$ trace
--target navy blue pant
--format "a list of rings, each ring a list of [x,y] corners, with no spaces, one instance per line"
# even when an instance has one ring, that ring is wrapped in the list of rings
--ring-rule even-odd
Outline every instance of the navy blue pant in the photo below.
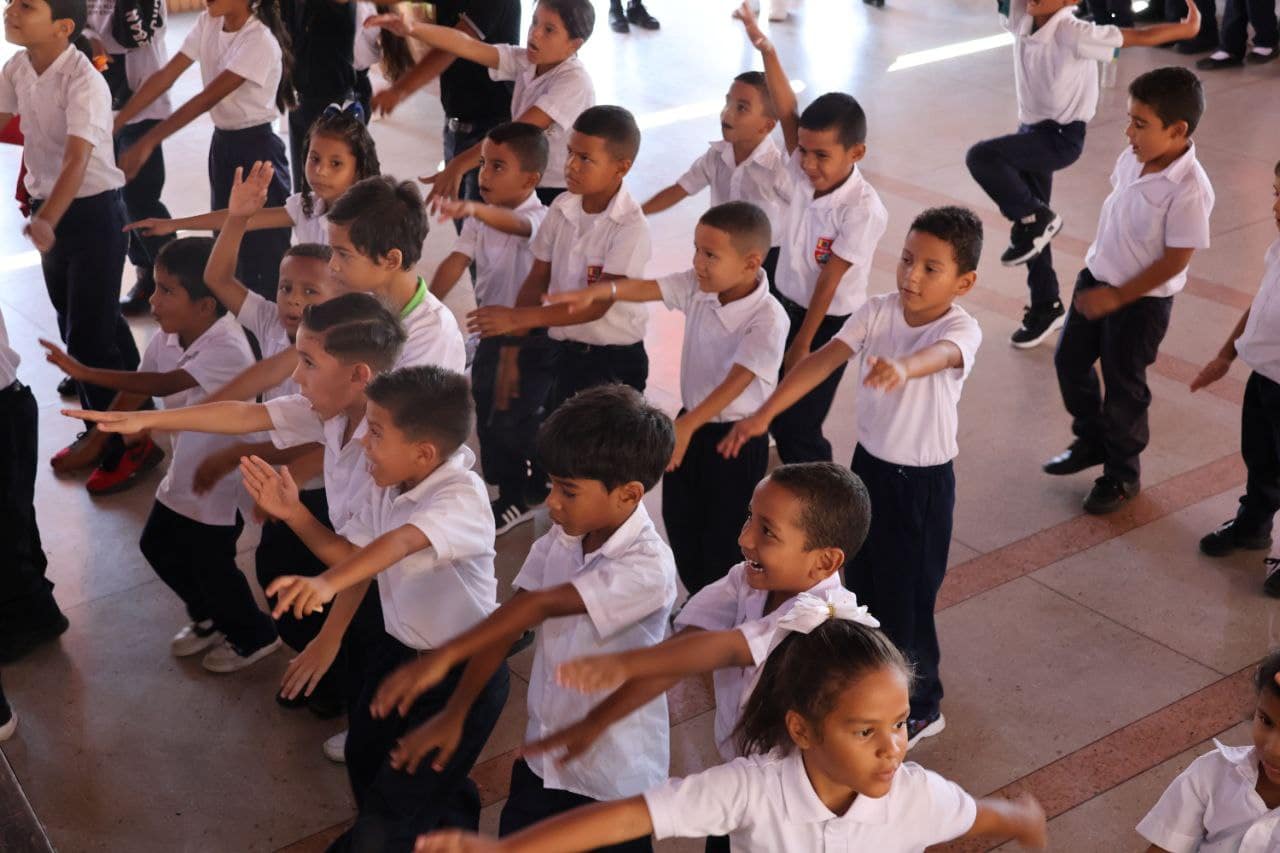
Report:
[[[500,502],[524,503],[531,486],[545,484],[545,478],[536,469],[534,443],[537,429],[545,415],[544,407],[554,380],[552,369],[553,350],[551,341],[544,335],[536,334],[516,339],[491,338],[481,340],[472,367],[472,393],[475,401],[482,470],[487,483],[498,487]],[[504,343],[520,343],[519,367],[520,371],[519,396],[510,401],[507,411],[498,411],[493,404],[495,386],[500,350]]]
[[[1275,0],[1226,0],[1220,32],[1221,50],[1240,58],[1245,54],[1249,25],[1254,29],[1253,45],[1257,47],[1276,48],[1280,40],[1277,24]]]
[[[550,413],[581,390],[612,383],[626,384],[643,394],[647,382],[649,363],[643,342],[626,345],[590,345],[572,341],[550,340],[552,354],[550,366],[554,378],[545,412]]]
[[[565,187],[540,187],[535,188],[535,193],[538,198],[544,205],[549,207],[556,198],[563,193],[567,191]]]
[[[1235,521],[1236,528],[1244,535],[1262,534],[1267,535],[1271,532],[1274,516],[1280,508],[1280,384],[1254,371],[1247,379],[1241,417],[1241,452],[1247,468],[1246,492],[1241,498]]]
[[[134,178],[126,183],[121,193],[129,221],[153,218],[169,219],[172,215],[161,200],[166,175],[163,146],[158,145]],[[165,244],[175,239],[177,235],[145,236],[138,230],[129,233],[128,259],[139,271],[140,279],[152,269],[156,255]],[[115,139],[115,151],[117,156],[135,143],[160,121],[157,119],[135,122],[124,127]]]
[[[1148,412],[1151,396],[1146,377],[1147,368],[1154,362],[1170,321],[1173,297],[1144,297],[1099,320],[1089,320],[1070,306],[1054,358],[1059,386],[1066,409],[1073,419],[1072,430],[1079,441],[1104,451],[1104,473],[1123,482],[1137,482],[1140,477],[1139,455],[1149,442]],[[1099,282],[1086,267],[1078,276],[1076,292],[1109,285]],[[1105,396],[1094,365],[1100,363]]]
[[[822,430],[824,422],[829,412],[846,365],[842,365],[790,408],[773,420],[770,431],[775,440],[780,459],[786,464],[817,461],[832,461],[832,449]],[[770,290],[786,311],[790,322],[786,345],[790,347],[807,313],[807,309],[783,295],[775,288]],[[821,322],[810,349],[814,351],[824,346],[843,326],[849,315],[827,315]]]
[[[1015,222],[1050,206],[1053,173],[1068,167],[1078,159],[1084,147],[1086,126],[1082,120],[1064,126],[1051,120],[1033,125],[1021,125],[1016,133],[979,142],[968,150],[966,161],[970,173],[999,207],[1003,216]],[[1028,265],[1028,282],[1032,304],[1039,306],[1053,303],[1059,299],[1059,284],[1053,267],[1051,251],[1047,245]]]
[[[236,168],[241,168],[246,176],[256,160],[270,162],[275,170],[266,201],[266,207],[282,207],[290,192],[290,173],[283,142],[268,123],[236,131],[214,130],[209,148],[208,165],[211,193],[211,210],[219,210],[227,208]],[[249,288],[271,301],[275,300],[280,263],[291,242],[291,228],[248,231],[242,242],[237,265],[237,277]]]
[[[955,499],[955,480],[952,462],[927,467],[899,466],[880,459],[858,446],[850,467],[867,486],[872,510],[870,529],[861,550],[845,564],[845,584],[881,623],[882,630],[917,668],[911,699],[911,718],[925,719],[937,714],[944,693],[939,673],[940,653],[934,617],[935,602],[947,568]]]
[[[481,143],[492,128],[509,120],[507,116],[501,116],[464,122],[457,130],[450,130],[450,123],[447,119],[442,132],[443,158],[447,163],[460,153],[464,153],[475,145]],[[480,169],[476,168],[466,173],[461,181],[457,198],[481,201],[478,177]],[[454,221],[456,231],[460,233],[463,220],[458,219]]]
[[[564,790],[546,788],[541,778],[531,770],[523,759],[518,759],[513,766],[508,799],[500,815],[499,837],[505,837],[543,820],[598,801],[586,796]],[[608,853],[649,853],[653,850],[650,836],[620,844],[597,848],[597,853],[604,850]]]

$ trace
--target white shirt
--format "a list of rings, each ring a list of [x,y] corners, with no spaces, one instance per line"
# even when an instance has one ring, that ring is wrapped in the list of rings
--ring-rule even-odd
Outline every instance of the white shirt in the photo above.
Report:
[[[361,0],[356,5],[356,32],[353,47],[353,67],[358,71],[367,70],[382,59],[382,50],[379,38],[381,30],[377,28],[366,28],[363,23],[370,17],[379,13],[374,3]]]
[[[312,243],[326,246],[330,245],[325,201],[312,192],[312,212],[309,217],[305,212],[303,206],[303,198],[301,193],[295,193],[287,197],[284,204],[284,209],[293,223],[293,244]]]
[[[748,295],[728,304],[721,304],[717,294],[701,291],[694,271],[690,269],[658,280],[664,304],[686,315],[680,365],[680,381],[682,404],[687,411],[702,403],[727,377],[733,365],[739,365],[751,372],[755,377],[745,390],[711,420],[715,423],[725,423],[740,420],[755,412],[775,389],[784,351],[789,320],[780,303],[770,294],[766,274],[759,269],[755,289]]]
[[[66,48],[42,74],[37,75],[26,50],[19,51],[0,70],[0,113],[20,114],[23,137],[23,159],[27,168],[25,185],[32,198],[46,200],[61,173],[67,137],[74,136],[89,142],[92,148],[84,176],[74,197],[85,198],[123,187],[125,180],[115,163],[112,135],[113,118],[109,88],[104,78],[81,51],[72,45]]]
[[[165,373],[178,370],[186,371],[198,384],[193,388],[161,398],[159,402],[163,409],[180,408],[196,404],[219,389],[251,365],[254,359],[243,330],[230,314],[225,314],[184,350],[177,335],[158,332],[150,341],[140,363],[139,372]],[[224,477],[207,493],[198,496],[192,491],[195,471],[209,455],[241,442],[255,440],[256,436],[233,436],[183,431],[172,433],[172,456],[170,465],[156,492],[156,500],[169,509],[192,520],[209,525],[234,525],[238,503],[239,474]]]
[[[1173,853],[1272,853],[1280,847],[1280,808],[1269,810],[1256,791],[1260,763],[1254,746],[1230,747],[1215,740],[1216,750],[1199,757],[1171,783],[1159,800],[1137,826],[1136,831],[1151,843]]]
[[[1111,175],[1112,192],[1105,201],[1099,219],[1097,235],[1086,256],[1086,266],[1098,280],[1119,287],[1157,261],[1168,247],[1202,249],[1210,247],[1210,214],[1214,205],[1215,195],[1209,180],[1196,157],[1195,147],[1193,142],[1188,151],[1163,170],[1142,176],[1143,165],[1129,147],[1121,153]],[[1184,270],[1145,295],[1154,297],[1173,296],[1185,286],[1188,271]]]
[[[832,813],[813,790],[798,749],[785,757],[751,755],[682,779],[674,779],[644,795],[657,839],[728,834],[733,853],[871,853],[921,853],[929,846],[956,838],[971,830],[978,810],[972,797],[954,783],[909,761],[899,766],[888,793],[881,798],[857,797],[843,816]]]
[[[865,180],[857,166],[840,187],[819,198],[814,198],[814,189],[801,169],[798,150],[787,162],[785,173],[790,189],[781,233],[774,236],[780,252],[775,283],[781,293],[802,307],[809,307],[819,275],[832,254],[852,264],[838,284],[827,313],[830,317],[852,314],[864,302],[875,249],[887,227],[888,213],[876,191]]]
[[[11,348],[2,310],[0,313],[0,390],[7,388],[17,380],[17,369],[21,360],[19,354]]]
[[[497,584],[493,565],[495,528],[485,483],[472,471],[475,455],[463,445],[424,480],[404,493],[398,488],[373,488],[354,517],[338,532],[361,548],[380,536],[407,524],[417,528],[431,541],[429,547],[409,555],[376,575],[386,633],[409,647],[422,650],[437,648],[487,617],[497,606]]]
[[[344,414],[322,421],[307,399],[301,394],[271,399],[264,404],[272,424],[268,437],[278,449],[313,443],[322,443],[324,447],[323,474],[330,522],[334,530],[340,530],[369,500],[366,493],[374,488],[361,440],[368,428],[363,417],[348,441],[342,442],[348,422]]]
[[[710,142],[708,152],[693,163],[677,184],[691,196],[710,186],[711,207],[732,201],[749,202],[762,209],[767,215],[771,223],[781,223],[790,196],[789,183],[779,175],[787,167],[782,154],[771,136],[766,136],[741,164],[736,163],[732,144],[723,140]],[[775,233],[773,243],[778,246],[780,235]]]
[[[527,50],[514,45],[498,44],[499,65],[489,71],[491,79],[498,81],[514,81],[511,109],[512,119],[518,121],[525,112],[536,106],[551,118],[552,123],[545,131],[549,147],[549,161],[538,185],[546,187],[565,187],[564,169],[567,158],[567,139],[573,124],[581,113],[595,104],[595,93],[591,78],[585,67],[575,54],[539,76],[535,64],[528,59]]]
[[[112,22],[116,6],[116,0],[87,0],[87,22],[83,33],[102,42],[103,46],[116,62],[125,62],[125,76],[131,91],[137,92],[145,81],[163,67],[168,62],[168,52],[165,45],[166,28],[163,24],[154,31],[147,43],[133,48],[125,48],[116,41],[112,34]],[[152,103],[138,113],[130,124],[146,120],[161,120],[168,117],[172,111],[169,93],[165,91]]]
[[[1272,381],[1280,382],[1280,297],[1280,238],[1271,244],[1265,256],[1265,266],[1262,280],[1251,306],[1245,328],[1235,345],[1238,356],[1254,370]]]
[[[263,360],[268,359],[294,346],[284,325],[280,320],[278,306],[252,290],[247,290],[236,320],[257,338]],[[285,380],[262,393],[262,401],[301,393],[299,386],[290,376]]]
[[[532,257],[551,264],[550,293],[579,290],[600,280],[603,273],[628,278],[641,278],[650,256],[651,246],[648,225],[639,205],[623,185],[600,214],[588,214],[582,209],[582,196],[566,192],[556,198],[531,243]],[[576,341],[594,345],[625,345],[644,340],[649,309],[641,303],[617,302],[601,318],[587,323],[550,328],[548,333],[552,339]]]
[[[676,573],[672,553],[658,535],[642,503],[628,519],[599,549],[584,557],[581,537],[570,537],[557,525],[535,542],[512,586],[532,592],[569,583],[578,591],[586,607],[586,614],[550,619],[538,629],[533,667],[528,690],[528,721],[525,742],[533,742],[580,720],[601,700],[557,685],[554,671],[562,663],[588,655],[615,653],[654,645],[665,639],[669,614],[676,596]],[[525,758],[531,770],[551,789],[566,790],[603,801],[634,796],[665,780],[669,771],[669,726],[666,696],[660,696],[607,729],[591,748],[564,767],[557,766],[555,756],[537,755]]]
[[[216,128],[223,130],[238,130],[273,122],[278,116],[276,97],[281,75],[281,48],[271,32],[256,16],[250,16],[245,25],[235,32],[223,32],[223,18],[212,18],[207,11],[201,13],[181,46],[181,53],[200,63],[201,80],[206,87],[225,70],[244,78],[243,83],[211,108],[210,116]]]
[[[1006,27],[1015,37],[1013,56],[1020,123],[1030,125],[1045,121],[1067,124],[1077,121],[1089,122],[1096,113],[1099,97],[1098,61],[1111,61],[1117,49],[1123,47],[1123,32],[1114,25],[1102,26],[1076,18],[1071,7],[1062,8],[1033,33],[1033,17],[1027,13],[1027,0],[1012,0]]]
[[[462,229],[452,248],[453,252],[461,253],[474,261],[476,270],[474,290],[478,306],[514,306],[520,289],[531,268],[533,261],[531,243],[548,211],[535,194],[531,195],[512,211],[530,224],[530,236],[524,237],[505,233],[489,226],[474,217],[469,217],[464,221]]]
[[[919,328],[907,325],[898,292],[871,297],[863,307],[847,320],[835,337],[850,347],[856,355],[901,358],[944,340],[953,343],[961,350],[963,365],[912,379],[890,392],[863,387],[861,381],[870,369],[864,356],[860,361],[855,432],[859,445],[876,457],[892,464],[918,467],[940,465],[957,456],[957,407],[965,378],[969,375],[982,337],[977,321],[960,306],[953,304],[944,316]]]
[[[466,369],[466,352],[465,341],[453,313],[439,300],[430,293],[424,280],[419,276],[417,291],[400,317],[407,339],[393,368],[434,365],[461,373]]]
[[[713,674],[716,709],[714,731],[718,752],[727,762],[741,755],[732,736],[745,705],[758,680],[761,667],[779,640],[778,622],[793,608],[795,598],[788,599],[767,616],[763,612],[770,592],[751,588],[745,576],[746,563],[739,563],[731,568],[726,576],[705,587],[690,597],[675,620],[675,628],[695,627],[710,631],[738,629],[747,641],[754,663],[749,666],[717,669]],[[838,572],[816,584],[807,591],[820,596],[827,590],[842,588]]]

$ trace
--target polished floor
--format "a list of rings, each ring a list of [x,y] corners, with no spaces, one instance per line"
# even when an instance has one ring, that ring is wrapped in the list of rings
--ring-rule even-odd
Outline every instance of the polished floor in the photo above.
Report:
[[[997,264],[1007,227],[963,167],[968,144],[1010,130],[1016,121],[1009,47],[983,40],[1001,33],[991,0],[892,0],[880,11],[853,0],[806,0],[791,23],[773,25],[773,35],[806,101],[826,90],[852,91],[870,114],[870,146],[863,169],[892,215],[871,276],[873,291],[891,289],[894,256],[913,213],[928,205],[958,202],[974,206],[990,231],[978,286],[965,301],[987,336],[961,403],[957,504],[951,570],[939,604],[948,728],[911,755],[978,794],[1032,790],[1051,814],[1051,849],[1076,853],[1142,850],[1132,828],[1169,780],[1214,738],[1247,743],[1251,668],[1280,638],[1277,603],[1261,595],[1261,553],[1212,560],[1197,553],[1197,538],[1231,515],[1245,473],[1237,452],[1243,366],[1205,393],[1190,394],[1186,383],[1217,350],[1256,289],[1264,250],[1277,235],[1270,212],[1272,168],[1280,153],[1280,68],[1269,66],[1204,74],[1209,108],[1196,142],[1217,193],[1212,248],[1197,255],[1152,376],[1152,444],[1144,456],[1144,493],[1125,510],[1105,519],[1081,514],[1089,477],[1047,478],[1038,467],[1071,437],[1053,377],[1051,345],[1019,352],[1006,344],[1026,297],[1021,276]],[[215,676],[168,655],[168,639],[184,619],[179,604],[141,559],[136,543],[156,479],[124,495],[91,501],[78,479],[58,479],[42,464],[36,497],[57,594],[73,625],[63,639],[4,672],[5,687],[23,717],[19,733],[2,749],[55,847],[63,851],[317,851],[354,813],[343,772],[321,756],[319,742],[342,726],[278,708],[271,695],[287,660],[283,653],[238,676]],[[731,76],[757,61],[724,4],[651,1],[663,31],[615,36],[602,21],[583,52],[602,103],[622,103],[638,114],[646,136],[629,187],[641,198],[672,181],[717,133],[717,107]],[[1056,204],[1067,224],[1054,249],[1065,290],[1080,268],[1122,139],[1125,82],[1145,69],[1190,61],[1168,51],[1138,48],[1119,58],[1119,87],[1105,90],[1083,157],[1057,181]],[[41,448],[46,457],[71,439],[77,427],[57,414],[56,370],[42,361],[35,338],[56,334],[37,263],[13,206],[0,203],[0,300],[27,381],[41,402]],[[385,168],[402,177],[430,173],[439,159],[441,115],[436,97],[425,92],[373,127]],[[493,827],[522,730],[529,655],[518,657],[510,704],[475,773]],[[692,680],[674,692],[672,773],[696,770],[715,760],[709,686]],[[179,216],[205,210],[208,123],[202,119],[165,145],[169,174],[165,198]],[[652,397],[673,410],[677,402],[680,319],[657,307],[650,335]],[[675,270],[688,259],[692,224],[705,197],[654,218],[652,274]],[[827,426],[840,460],[849,459],[856,388],[846,380]],[[505,588],[546,518],[500,539],[498,567]],[[436,229],[426,267],[447,252],[451,228]],[[0,146],[0,176],[15,175],[18,151]],[[193,18],[176,15],[169,38],[175,48]],[[661,851],[701,850],[701,842],[659,844]],[[154,333],[152,322],[134,323],[139,341]],[[192,73],[179,84],[184,95],[197,85]],[[647,498],[656,518],[661,493]]]

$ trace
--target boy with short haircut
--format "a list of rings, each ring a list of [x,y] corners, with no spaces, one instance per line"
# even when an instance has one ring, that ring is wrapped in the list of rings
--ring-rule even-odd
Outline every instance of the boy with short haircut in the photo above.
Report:
[[[1141,29],[1092,23],[1074,16],[1075,0],[1011,0],[1005,14],[1005,27],[1014,37],[1014,67],[1020,127],[1016,133],[980,142],[970,148],[966,158],[969,171],[1013,225],[1010,244],[1000,258],[1004,266],[1028,265],[1027,278],[1031,298],[1019,328],[1011,335],[1012,346],[1034,348],[1063,324],[1064,310],[1048,244],[1062,228],[1062,218],[1049,208],[1053,174],[1075,163],[1083,149],[1087,122],[1094,118],[1099,98],[1098,61],[1112,61],[1120,47],[1163,44],[1193,37],[1199,30],[1200,17],[1194,3],[1189,4],[1187,17],[1180,23],[1161,24]]]
[[[782,126],[789,159],[784,173],[790,188],[779,240],[781,248],[775,292],[791,321],[782,373],[792,370],[807,354],[825,345],[864,302],[875,249],[887,226],[888,213],[875,190],[866,182],[856,165],[866,154],[867,121],[863,109],[853,97],[842,93],[823,94],[799,114],[796,99],[773,44],[761,32],[747,3],[737,11],[750,40],[763,56],[769,93]],[[774,422],[771,430],[782,462],[831,461],[833,451],[821,431],[843,373],[843,364]]]
[[[537,450],[554,486],[547,500],[554,527],[535,543],[514,583],[517,593],[480,625],[388,677],[378,692],[373,709],[381,717],[403,709],[461,662],[468,661],[464,679],[481,680],[496,667],[523,630],[548,622],[538,634],[529,691],[526,740],[535,741],[580,719],[589,709],[589,700],[556,684],[554,673],[558,664],[588,654],[618,652],[655,644],[663,639],[677,587],[671,553],[658,535],[643,505],[643,495],[657,482],[674,446],[674,431],[670,419],[629,388],[616,384],[585,390],[552,413],[539,432]],[[667,776],[669,726],[664,696],[645,705],[609,731],[575,763],[564,767],[542,755],[515,762],[509,796],[500,821],[500,834],[507,835],[549,816],[588,802],[630,795]],[[399,762],[412,766],[436,749],[435,763],[447,762],[465,708],[459,707],[403,738],[397,750]],[[650,850],[647,841],[612,849]]]
[[[686,315],[680,364],[682,409],[675,422],[676,444],[663,479],[663,520],[683,586],[691,594],[720,579],[741,557],[738,541],[753,490],[768,468],[768,442],[764,435],[751,440],[733,460],[722,457],[715,448],[735,421],[755,411],[775,388],[787,331],[786,313],[770,293],[762,263],[771,242],[771,227],[765,212],[747,202],[729,202],[707,210],[695,228],[693,267],[658,280],[626,280],[592,285],[583,290],[548,296],[548,304],[566,304],[576,311],[588,309],[592,303],[661,301]]]
[[[1195,74],[1183,68],[1165,67],[1138,76],[1129,86],[1128,148],[1120,154],[1111,176],[1112,191],[1103,205],[1096,238],[1088,250],[1055,357],[1058,382],[1075,438],[1069,448],[1043,465],[1046,474],[1071,475],[1100,464],[1104,470],[1083,502],[1086,513],[1111,513],[1137,494],[1140,488],[1139,455],[1149,441],[1147,367],[1154,362],[1169,323],[1174,295],[1184,287],[1193,251],[1210,246],[1209,218],[1215,200],[1211,183],[1197,159],[1192,135],[1205,109],[1204,92]],[[1099,361],[1106,387],[1104,396],[1093,364]]]
[[[975,319],[954,302],[973,287],[982,244],[982,225],[974,214],[963,207],[929,208],[915,218],[907,235],[898,268],[896,292],[873,297],[851,317],[833,340],[795,367],[756,414],[739,422],[720,447],[730,455],[747,439],[764,433],[773,418],[855,355],[861,357],[862,388],[857,401],[855,434],[858,444],[850,467],[866,484],[874,510],[866,543],[846,568],[845,583],[880,620],[885,633],[915,664],[917,680],[913,686],[908,731],[910,743],[941,732],[946,724],[939,707],[943,692],[938,669],[940,656],[934,622],[934,604],[947,567],[955,496],[953,460],[957,453],[957,407],[964,382],[972,368],[982,334]]]

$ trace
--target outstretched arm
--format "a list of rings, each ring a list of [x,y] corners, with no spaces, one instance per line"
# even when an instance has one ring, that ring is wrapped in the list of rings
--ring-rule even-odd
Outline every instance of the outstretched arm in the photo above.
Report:
[[[900,387],[911,379],[922,377],[950,368],[960,368],[965,365],[962,350],[952,341],[942,340],[899,359],[872,355],[868,355],[867,362],[870,368],[863,382],[864,386],[884,391],[890,391]]]
[[[270,430],[273,426],[266,408],[260,404],[237,402],[216,402],[182,408],[137,412],[62,410],[62,414],[96,425],[102,432],[135,433],[150,429],[170,431],[187,431],[237,435]]]
[[[687,629],[657,645],[621,653],[584,657],[561,664],[555,673],[559,684],[583,692],[593,692],[615,688],[631,680],[664,677],[681,678],[733,666],[744,667],[755,663],[745,636],[738,630],[707,631],[699,629]]]
[[[521,853],[577,853],[610,846],[650,835],[653,831],[653,823],[644,797],[636,796],[624,800],[598,803],[577,808],[535,824],[514,835],[495,840],[456,830],[448,830],[420,836],[414,848],[415,853]]]
[[[297,349],[291,347],[274,355],[252,364],[227,384],[205,399],[206,403],[229,401],[251,401],[259,395],[278,385],[290,376],[296,368],[298,361]]]
[[[1047,844],[1046,816],[1040,804],[1030,794],[1025,794],[1017,799],[1011,800],[1000,797],[985,798],[977,802],[977,814],[973,826],[962,838],[1013,838],[1025,846],[1034,849],[1044,849]]]
[[[1124,47],[1137,46],[1153,46],[1193,38],[1198,34],[1201,23],[1201,14],[1195,2],[1188,2],[1187,7],[1187,15],[1180,22],[1163,23],[1141,28],[1121,28]]]
[[[112,370],[86,366],[72,357],[56,344],[44,339],[39,339],[39,343],[46,351],[46,360],[77,381],[112,389],[117,391],[151,397],[164,397],[198,386],[196,381],[185,369],[162,372],[147,372]]]

